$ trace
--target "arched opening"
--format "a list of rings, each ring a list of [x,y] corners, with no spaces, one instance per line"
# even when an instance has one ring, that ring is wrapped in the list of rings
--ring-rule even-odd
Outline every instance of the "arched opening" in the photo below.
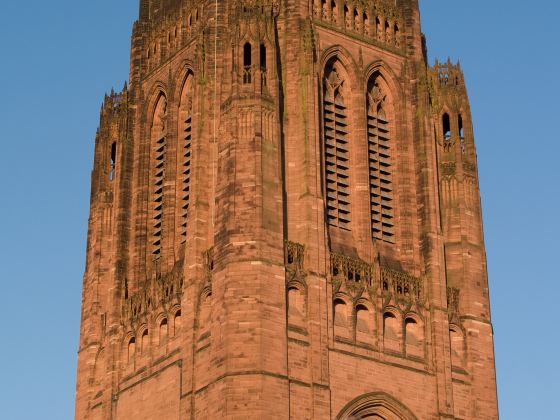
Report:
[[[347,95],[347,75],[339,60],[333,59],[326,65],[323,86],[323,126],[326,193],[327,219],[329,224],[346,230],[350,230],[350,186],[349,179],[350,175],[349,148],[349,119],[345,96]]]
[[[401,352],[401,326],[395,314],[391,312],[386,312],[383,316],[383,339],[384,349],[397,352]]]
[[[451,138],[452,134],[451,132],[451,128],[450,117],[448,113],[444,113],[442,117],[442,125],[444,140],[448,142]]]
[[[304,295],[300,289],[296,287],[290,287],[288,291],[288,320],[289,324],[295,325],[303,327],[305,322],[306,310],[305,299]]]
[[[352,17],[353,17],[346,3],[344,6],[344,17],[345,25],[346,29],[351,29],[352,25]]]
[[[356,340],[368,344],[372,344],[373,334],[374,329],[372,312],[364,305],[358,305],[356,308]]]
[[[411,318],[407,318],[405,321],[405,334],[406,352],[407,356],[410,356],[424,358],[424,350],[423,345],[424,337],[423,330],[421,326],[415,319]]]
[[[163,318],[160,322],[159,329],[159,345],[161,346],[166,344],[168,339],[169,329],[168,322],[167,318]]]
[[[383,40],[384,36],[383,35],[383,27],[381,23],[381,21],[379,17],[376,17],[376,31],[377,39],[379,40]]]
[[[201,297],[201,301],[200,303],[199,310],[197,340],[197,345],[199,349],[203,348],[208,346],[210,342],[211,328],[211,303],[212,295],[208,294]]]
[[[370,199],[371,232],[374,239],[380,240],[390,243],[395,243],[395,217],[394,202],[393,169],[392,163],[394,144],[392,133],[392,108],[387,86],[381,75],[377,73],[372,75],[368,83],[367,100],[367,123]]]
[[[164,95],[160,93],[154,112],[151,133],[152,155],[151,161],[152,165],[152,198],[151,202],[152,212],[152,225],[151,232],[152,254],[158,259],[161,253],[162,245],[164,197],[165,169],[167,126],[167,101]]]
[[[262,43],[261,42],[259,51],[260,59],[260,64],[261,76],[262,86],[266,86],[267,84],[267,53],[266,46]]]
[[[461,114],[458,114],[458,129],[461,146],[461,149],[464,154],[465,151],[465,142],[463,122],[463,119]]]
[[[327,0],[321,0],[321,15],[323,19],[327,20],[328,18],[328,9],[327,4],[328,6]]]
[[[116,169],[117,149],[117,145],[114,141],[111,145],[110,157],[109,178],[110,181],[113,181],[115,177]]]
[[[391,35],[391,26],[388,20],[386,20],[385,23],[384,29],[385,35],[385,39],[387,43],[391,43],[392,39]]]
[[[331,6],[332,20],[334,24],[338,23],[338,16],[339,14],[337,2],[334,0],[332,0],[331,2]]]
[[[365,12],[363,14],[363,27],[362,25],[363,32],[365,35],[370,36],[371,34],[370,23],[369,19],[369,15]]]
[[[345,338],[349,338],[348,308],[346,303],[341,299],[336,299],[334,302],[334,335]]]
[[[179,237],[179,244],[185,244],[187,236],[188,219],[191,201],[191,171],[193,132],[193,111],[194,89],[194,76],[189,72],[182,89],[178,115],[178,136],[177,159],[178,163],[177,168],[177,214]]]
[[[135,337],[131,337],[128,342],[127,349],[127,360],[129,363],[133,361],[134,359],[136,347],[136,341]]]
[[[395,23],[394,28],[394,38],[396,47],[400,48],[401,44],[400,36],[400,32],[398,24]]]
[[[175,313],[173,321],[173,336],[175,337],[179,334],[181,326],[181,310],[179,310]]]
[[[248,42],[244,44],[243,51],[243,84],[247,84],[251,83],[252,53],[252,45]]]
[[[364,395],[347,404],[335,418],[337,420],[377,419],[388,420],[417,420],[416,416],[405,406],[393,397],[383,392],[373,392]]]
[[[142,354],[143,355],[147,354],[149,345],[149,333],[147,328],[142,332],[141,339],[141,348],[140,350]]]
[[[453,367],[464,368],[464,359],[465,355],[464,348],[464,336],[462,330],[458,326],[452,325],[450,328],[451,359]]]

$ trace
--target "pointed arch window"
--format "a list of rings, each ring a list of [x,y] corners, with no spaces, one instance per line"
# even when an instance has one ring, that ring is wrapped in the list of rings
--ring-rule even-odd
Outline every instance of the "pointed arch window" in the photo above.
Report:
[[[394,213],[393,178],[392,156],[394,145],[393,145],[390,120],[391,116],[385,87],[380,75],[373,75],[368,84],[367,101],[367,124],[370,198],[370,206],[372,237],[390,243],[394,243],[395,232]]]
[[[451,126],[450,117],[448,113],[444,113],[442,117],[442,128],[445,142],[446,141],[450,141],[452,135],[451,130]]]
[[[117,150],[117,146],[116,142],[113,142],[111,146],[110,160],[109,175],[109,180],[112,181],[114,180],[116,172],[116,168]]]
[[[188,219],[191,201],[191,171],[193,128],[193,105],[194,77],[190,72],[185,81],[182,92],[179,106],[178,155],[178,175],[177,179],[179,192],[178,203],[179,243],[182,244],[186,243]]]
[[[345,79],[342,65],[335,61],[326,66],[323,94],[323,127],[326,192],[327,216],[328,224],[350,230],[350,199],[349,176],[349,142],[348,138],[349,130],[348,111],[345,99]]]
[[[164,95],[160,95],[155,108],[151,130],[152,160],[152,175],[153,181],[151,186],[152,190],[152,198],[151,202],[152,212],[151,240],[152,244],[152,254],[156,257],[160,257],[162,246],[164,194],[165,168],[166,146],[167,128],[166,124],[167,114],[167,101]]]
[[[251,82],[252,59],[252,45],[248,42],[244,44],[243,51],[243,84],[250,84]]]
[[[264,43],[260,44],[259,52],[260,60],[261,82],[262,86],[265,87],[267,86],[267,52],[266,47]]]

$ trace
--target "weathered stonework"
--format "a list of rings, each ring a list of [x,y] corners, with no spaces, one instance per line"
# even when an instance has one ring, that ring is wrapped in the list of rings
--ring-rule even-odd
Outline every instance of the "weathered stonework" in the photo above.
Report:
[[[91,420],[260,419],[498,419],[492,333],[475,148],[468,98],[461,68],[449,62],[427,67],[417,0],[245,0],[241,1],[141,0],[139,18],[133,29],[129,85],[105,97],[95,147],[86,266],[84,277],[75,418]]]

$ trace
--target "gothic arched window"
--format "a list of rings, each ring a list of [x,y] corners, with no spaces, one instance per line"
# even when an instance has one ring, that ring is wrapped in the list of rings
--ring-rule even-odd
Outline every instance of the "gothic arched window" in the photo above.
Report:
[[[259,52],[260,59],[259,60],[261,75],[261,82],[262,86],[267,86],[267,52],[265,44],[261,43],[260,45]]]
[[[113,142],[111,146],[110,156],[109,175],[109,180],[112,181],[114,180],[116,172],[117,147],[117,146],[116,142]]]
[[[448,113],[444,113],[442,117],[442,127],[444,139],[446,141],[450,141],[452,136],[451,127],[450,117]]]
[[[135,337],[131,337],[128,342],[127,349],[127,360],[128,362],[132,362],[134,360],[136,344],[136,341]]]
[[[305,317],[306,312],[305,297],[304,293],[297,287],[290,287],[288,291],[288,322],[293,325],[297,325],[304,326]]]
[[[340,63],[335,60],[326,65],[323,90],[323,126],[325,171],[327,215],[328,224],[350,230],[350,199],[349,176],[349,121],[345,97],[347,93],[345,72]]]
[[[424,355],[424,351],[423,344],[424,336],[422,324],[413,318],[407,318],[405,321],[405,339],[406,353],[408,356],[423,357]]]
[[[334,302],[334,335],[340,337],[349,338],[349,322],[348,305],[341,299],[336,299]]]
[[[141,335],[141,348],[140,350],[142,354],[143,355],[147,354],[149,345],[149,331],[146,327],[146,329],[144,329]]]
[[[371,77],[368,84],[367,101],[367,125],[370,195],[372,238],[394,243],[394,216],[393,177],[392,157],[394,146],[392,141],[390,104],[387,95],[387,89],[380,75],[376,74]]]
[[[178,220],[179,226],[180,244],[186,243],[188,217],[190,204],[191,190],[191,171],[192,149],[193,125],[193,104],[194,78],[191,72],[189,73],[184,84],[180,100],[178,120],[179,125],[178,148],[178,175],[177,179],[178,197]]]
[[[464,367],[464,358],[465,354],[464,349],[464,336],[462,331],[459,327],[455,325],[451,325],[450,328],[451,359],[452,363],[452,366],[462,368]]]
[[[385,350],[388,350],[400,352],[401,348],[401,325],[399,319],[397,319],[396,315],[391,312],[386,312],[383,316],[383,341]]]
[[[369,310],[369,308],[363,305],[358,305],[356,308],[356,337],[357,341],[359,341],[371,344],[373,333],[374,328],[373,323],[373,318],[372,311]]]
[[[252,45],[248,42],[244,44],[243,51],[243,84],[247,84],[251,83],[252,57]]]
[[[151,232],[152,250],[152,254],[157,257],[161,254],[163,230],[163,217],[164,195],[166,143],[167,131],[167,100],[162,93],[158,99],[154,112],[151,130],[152,177],[153,181],[151,185],[152,191],[152,198],[151,202],[152,212],[152,227]]]

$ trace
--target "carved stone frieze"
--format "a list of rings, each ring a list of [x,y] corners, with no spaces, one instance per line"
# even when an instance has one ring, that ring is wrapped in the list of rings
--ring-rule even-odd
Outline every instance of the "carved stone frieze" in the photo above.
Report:
[[[425,298],[423,279],[415,277],[406,273],[383,267],[381,269],[381,277],[380,281],[385,305],[392,303],[401,306],[413,306],[411,305],[423,306]]]
[[[456,166],[455,162],[445,162],[441,164],[441,175],[444,176],[451,176],[455,175],[456,171]]]
[[[304,245],[289,241],[285,241],[285,249],[284,256],[285,260],[286,276],[286,281],[289,282],[294,280],[298,280],[303,282],[307,274],[304,269],[305,249]]]
[[[122,322],[128,325],[136,323],[140,320],[146,318],[151,314],[162,308],[167,309],[177,304],[180,305],[184,280],[181,265],[177,265],[172,271],[160,277],[154,279],[148,280],[142,288],[131,295],[126,297],[123,304],[122,313]]]
[[[333,27],[376,44],[384,45],[396,50],[401,50],[404,46],[403,38],[404,21],[401,10],[396,5],[394,1],[386,0],[350,0],[334,2],[327,2],[320,0],[313,0],[313,17],[315,21],[326,26]]]
[[[341,288],[345,290],[355,297],[361,296],[366,290],[373,294],[376,287],[374,264],[371,264],[359,259],[352,258],[337,253],[331,252],[331,272],[333,287],[336,294]]]
[[[460,311],[459,307],[460,301],[460,289],[456,288],[448,287],[447,290],[447,306],[449,318],[450,323],[455,323],[459,324],[459,315]]]

